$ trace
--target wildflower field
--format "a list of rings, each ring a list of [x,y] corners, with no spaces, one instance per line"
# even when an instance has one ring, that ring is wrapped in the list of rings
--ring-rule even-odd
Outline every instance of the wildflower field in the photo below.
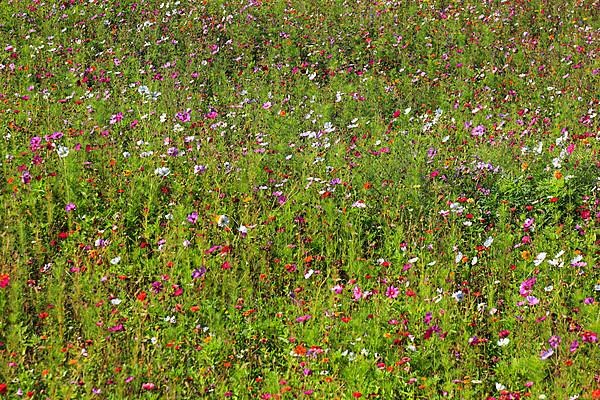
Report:
[[[274,0],[188,1],[3,0],[0,11],[0,398],[66,399],[329,398],[428,399],[600,399],[600,122],[600,5],[594,0],[385,1],[349,0],[289,1]]]

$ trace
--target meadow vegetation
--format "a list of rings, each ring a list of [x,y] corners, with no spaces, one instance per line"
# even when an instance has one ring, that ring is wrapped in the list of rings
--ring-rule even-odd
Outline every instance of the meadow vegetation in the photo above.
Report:
[[[0,396],[42,399],[211,398],[550,399],[600,399],[600,225],[599,171],[600,15],[597,2],[585,0],[448,1],[152,1],[1,1],[0,7]]]

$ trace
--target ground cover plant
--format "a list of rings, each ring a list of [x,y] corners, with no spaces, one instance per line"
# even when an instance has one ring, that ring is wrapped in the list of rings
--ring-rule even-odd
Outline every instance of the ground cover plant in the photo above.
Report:
[[[553,0],[436,2],[376,1],[56,1],[1,1],[0,7],[0,396],[42,399],[207,398],[311,398],[600,399],[599,142],[600,24],[598,2]]]

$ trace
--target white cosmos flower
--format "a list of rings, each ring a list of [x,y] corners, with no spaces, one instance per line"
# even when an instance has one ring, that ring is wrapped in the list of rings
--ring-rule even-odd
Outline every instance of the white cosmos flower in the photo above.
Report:
[[[57,149],[58,156],[61,158],[64,158],[68,156],[69,152],[69,148],[65,146],[59,145]]]
[[[227,226],[229,223],[229,218],[225,215],[220,215],[218,218],[217,222],[218,226],[222,228]]]
[[[492,238],[491,236],[487,238],[483,245],[487,248],[489,248],[493,242],[494,241],[493,236]]]
[[[534,261],[534,265],[537,266],[539,266],[545,259],[547,255],[548,254],[544,252],[540,252],[536,257]]]
[[[160,167],[155,169],[155,175],[159,176],[160,177],[165,177],[171,173],[170,169],[166,167]]]

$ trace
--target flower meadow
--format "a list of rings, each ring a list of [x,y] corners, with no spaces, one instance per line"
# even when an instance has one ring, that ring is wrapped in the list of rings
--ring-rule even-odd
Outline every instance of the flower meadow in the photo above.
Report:
[[[590,0],[406,1],[326,0],[301,2],[256,0],[164,1],[26,0],[1,2],[0,8],[0,398],[67,399],[324,398],[435,399],[600,399],[600,120],[600,16],[598,3]]]

